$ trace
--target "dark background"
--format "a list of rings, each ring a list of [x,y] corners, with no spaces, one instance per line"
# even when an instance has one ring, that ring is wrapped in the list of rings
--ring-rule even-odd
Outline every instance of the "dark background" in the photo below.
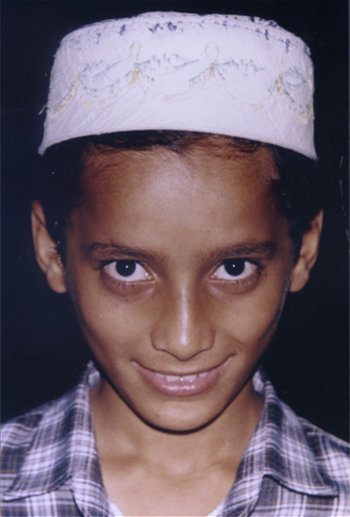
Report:
[[[35,153],[40,142],[43,117],[39,113],[46,100],[49,73],[54,52],[61,38],[68,32],[84,24],[108,18],[133,15],[148,10],[173,10],[204,13],[215,12],[254,15],[276,20],[280,25],[302,37],[310,46],[315,65],[316,89],[316,140],[321,170],[327,185],[326,223],[319,258],[310,282],[304,291],[289,297],[279,330],[264,360],[265,365],[281,396],[300,414],[327,430],[344,438],[348,438],[348,284],[346,214],[347,206],[342,193],[347,193],[347,116],[348,112],[347,73],[347,2],[342,0],[276,1],[167,1],[157,2],[72,0],[68,1],[8,1],[2,1],[2,416],[5,420],[38,404],[58,396],[75,382],[88,358],[67,297],[50,292],[34,260],[29,227],[29,210],[35,174]]]

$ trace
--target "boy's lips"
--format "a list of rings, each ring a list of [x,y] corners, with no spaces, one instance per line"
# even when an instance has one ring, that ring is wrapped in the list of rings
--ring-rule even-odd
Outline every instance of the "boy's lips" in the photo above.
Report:
[[[178,372],[170,373],[169,372],[165,373],[147,368],[136,363],[138,369],[142,376],[158,391],[164,394],[177,397],[192,396],[200,394],[215,384],[229,361],[230,358],[212,368],[192,373],[182,373]]]

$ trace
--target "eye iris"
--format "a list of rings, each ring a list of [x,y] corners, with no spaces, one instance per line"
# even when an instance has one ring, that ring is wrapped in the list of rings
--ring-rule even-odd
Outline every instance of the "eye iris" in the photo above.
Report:
[[[242,274],[244,270],[245,265],[243,260],[228,260],[224,262],[224,265],[226,273],[232,276],[238,276]]]
[[[118,274],[125,277],[129,277],[130,276],[135,272],[136,268],[136,262],[132,260],[121,260],[116,262],[116,270]]]

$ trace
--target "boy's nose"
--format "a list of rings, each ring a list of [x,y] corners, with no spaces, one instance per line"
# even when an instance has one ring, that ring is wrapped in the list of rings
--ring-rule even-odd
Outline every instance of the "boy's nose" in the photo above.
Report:
[[[198,293],[187,289],[183,289],[165,298],[158,318],[152,332],[152,343],[155,349],[167,352],[182,361],[186,361],[200,353],[211,348],[214,342],[215,331],[211,327],[210,322],[205,309],[205,304]]]

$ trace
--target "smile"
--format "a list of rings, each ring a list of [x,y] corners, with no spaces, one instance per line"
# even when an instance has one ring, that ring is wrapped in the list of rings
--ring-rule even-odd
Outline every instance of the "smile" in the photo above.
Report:
[[[137,367],[141,375],[152,388],[163,394],[171,396],[182,397],[198,395],[212,388],[219,380],[230,359],[211,369],[197,373],[185,374],[166,374],[149,369],[137,364]]]

